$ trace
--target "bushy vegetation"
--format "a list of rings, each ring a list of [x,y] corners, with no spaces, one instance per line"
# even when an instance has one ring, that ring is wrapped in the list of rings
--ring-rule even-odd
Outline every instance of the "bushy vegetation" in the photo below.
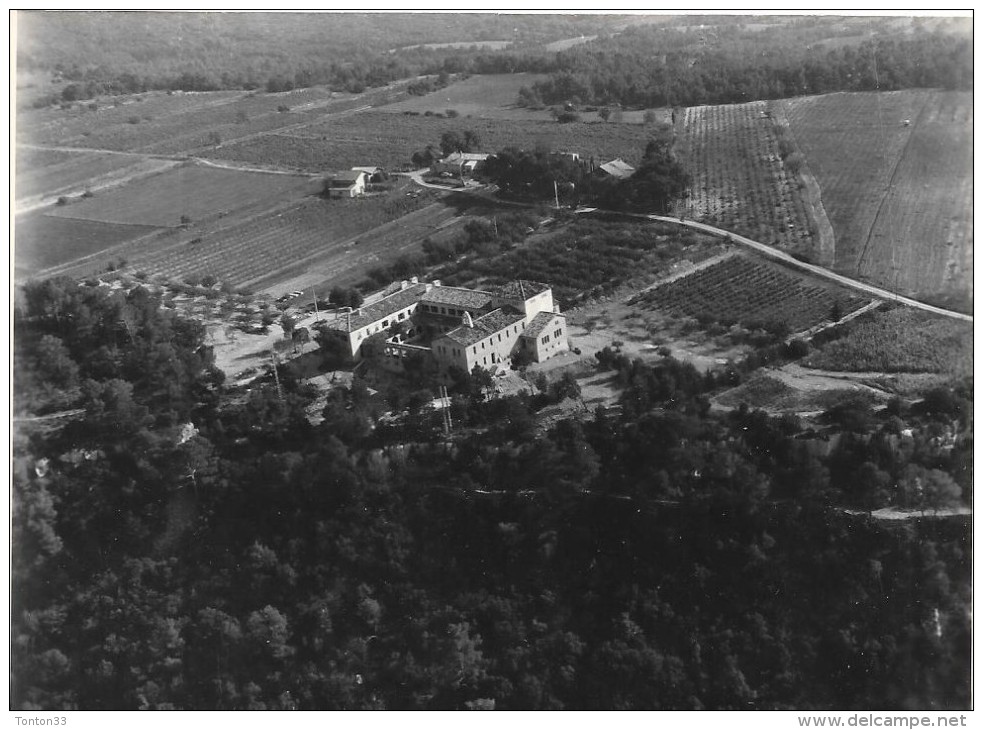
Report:
[[[159,310],[147,293],[110,294],[59,281],[29,287],[18,317],[18,412],[32,412],[50,390],[67,394],[68,421],[19,433],[13,450],[11,704],[16,709],[787,709],[878,708],[952,710],[969,707],[971,566],[969,522],[958,518],[911,522],[901,529],[838,510],[841,503],[867,510],[883,501],[932,510],[969,495],[972,438],[964,431],[952,447],[940,447],[934,435],[966,403],[972,387],[940,390],[920,412],[874,414],[855,403],[830,414],[831,427],[844,429],[833,448],[802,433],[798,420],[740,409],[726,416],[710,414],[704,398],[716,381],[670,359],[653,367],[615,357],[610,363],[627,386],[621,415],[601,411],[581,424],[567,419],[537,436],[528,398],[481,400],[466,378],[455,401],[475,415],[449,439],[377,449],[373,395],[360,383],[331,393],[316,428],[303,415],[314,395],[284,373],[281,391],[257,385],[249,394],[226,392],[210,371],[202,332]],[[916,425],[916,438],[902,442],[897,425]],[[545,396],[567,395],[562,383]]]
[[[906,308],[899,307],[839,330],[838,338],[811,355],[804,363],[809,366],[828,370],[870,372],[924,372],[963,375],[972,372],[973,330],[970,324]]]

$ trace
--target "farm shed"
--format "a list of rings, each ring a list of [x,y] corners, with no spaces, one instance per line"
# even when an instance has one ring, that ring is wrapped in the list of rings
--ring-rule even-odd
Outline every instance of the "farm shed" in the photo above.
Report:
[[[626,179],[631,177],[634,173],[636,169],[619,158],[603,164],[598,168],[603,175],[607,175],[619,179]]]
[[[332,177],[329,189],[331,197],[356,197],[365,193],[366,182],[369,176],[363,171],[359,170],[351,170],[337,173]]]
[[[385,172],[382,168],[373,166],[357,166],[351,168],[353,172],[364,172],[368,177],[368,182],[375,183],[384,181],[385,176]]]

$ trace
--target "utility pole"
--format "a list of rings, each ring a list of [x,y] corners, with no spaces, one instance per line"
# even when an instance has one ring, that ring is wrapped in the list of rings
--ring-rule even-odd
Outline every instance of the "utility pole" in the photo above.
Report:
[[[277,362],[277,358],[276,354],[275,349],[271,349],[271,355],[278,399],[282,399],[282,395],[280,382],[278,373]]]
[[[312,294],[313,300],[316,316],[316,322],[320,322],[318,305],[317,302],[316,290],[312,288]]]
[[[440,390],[443,416],[443,425],[445,430],[445,434],[449,437],[453,428],[450,410],[450,400],[446,386],[440,386]]]
[[[556,180],[554,180],[554,185],[555,205],[557,210],[559,210],[560,206],[558,198],[558,189]]]

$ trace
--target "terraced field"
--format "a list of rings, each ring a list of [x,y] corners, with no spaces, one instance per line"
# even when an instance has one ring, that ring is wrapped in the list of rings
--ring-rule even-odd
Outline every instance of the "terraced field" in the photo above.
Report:
[[[821,187],[823,203],[836,235],[836,269],[915,296],[949,295],[969,299],[972,288],[972,94],[962,92],[913,90],[881,93],[835,94],[784,101],[795,138]]]
[[[97,101],[95,111],[89,110],[88,104],[79,104],[68,110],[54,108],[28,112],[19,122],[18,142],[39,145],[76,147],[161,154],[179,154],[270,131],[318,121],[324,115],[400,100],[406,96],[403,84],[397,84],[359,94],[341,94],[321,87],[274,94],[258,92],[209,92],[198,94],[161,94],[120,97],[111,104]]]
[[[766,101],[737,105],[687,107],[675,149],[693,178],[689,197],[681,207],[681,213],[789,251],[811,254],[816,244],[812,219],[802,195],[796,175],[783,164]]]
[[[131,270],[176,277],[210,274],[222,281],[238,285],[253,284],[265,280],[276,280],[281,272],[292,268],[315,256],[318,264],[333,257],[342,258],[364,253],[363,248],[355,248],[352,239],[366,231],[417,211],[433,202],[435,193],[410,198],[395,190],[391,195],[375,198],[329,201],[313,198],[207,233],[185,232],[169,242],[128,251],[127,257]]]
[[[843,316],[858,309],[869,301],[845,289],[824,284],[765,261],[743,255],[736,255],[650,290],[638,298],[641,308],[657,308],[678,316],[693,317],[702,323],[739,324],[746,327],[785,323],[792,332],[801,332],[830,319],[835,306]]]
[[[482,150],[493,152],[510,145],[530,149],[540,145],[554,149],[576,151],[603,161],[619,157],[636,164],[642,156],[651,131],[642,125],[577,123],[559,124],[554,121],[517,120],[506,123],[495,119],[426,117],[372,110],[355,114],[333,117],[289,133],[272,135],[203,152],[204,157],[261,165],[276,163],[285,167],[305,170],[346,169],[354,165],[378,165],[391,168],[409,163],[413,152],[422,149],[429,143],[437,146],[443,133],[449,131],[473,130],[480,137]]]

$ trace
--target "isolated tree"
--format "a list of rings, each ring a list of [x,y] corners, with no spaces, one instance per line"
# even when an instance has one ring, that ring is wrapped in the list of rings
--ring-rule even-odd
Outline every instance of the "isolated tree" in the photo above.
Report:
[[[465,143],[463,138],[457,131],[447,131],[441,136],[440,147],[441,151],[446,156],[452,153],[461,151],[464,147]]]
[[[464,130],[463,135],[463,152],[471,152],[480,149],[480,138],[477,132],[470,130]]]
[[[294,317],[288,313],[285,312],[280,319],[280,323],[286,338],[290,338],[296,325],[296,321]]]
[[[597,111],[602,120],[606,122],[610,119],[612,113],[610,108],[606,107],[602,107]]]
[[[657,119],[656,112],[655,114],[654,110],[649,109],[644,112],[643,117],[643,124],[650,125],[655,123]]]

